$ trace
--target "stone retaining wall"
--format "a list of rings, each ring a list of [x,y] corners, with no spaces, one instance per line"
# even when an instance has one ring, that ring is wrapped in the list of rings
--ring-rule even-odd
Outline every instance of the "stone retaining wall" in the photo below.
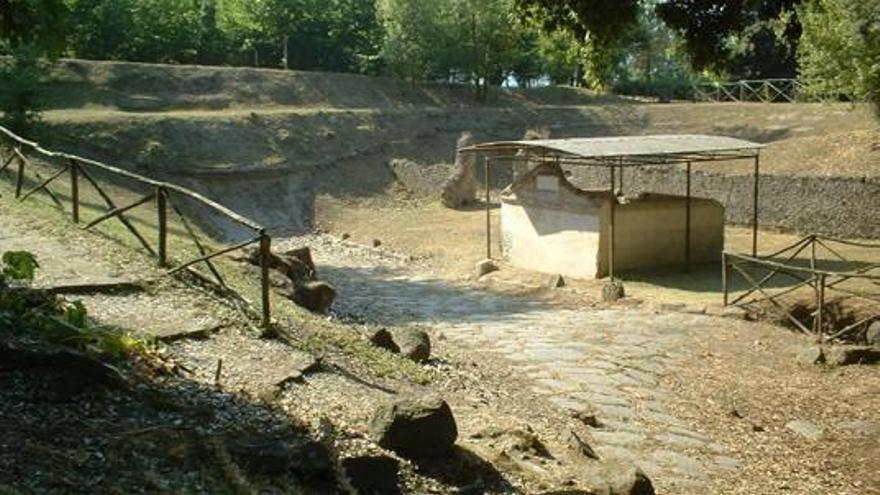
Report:
[[[821,233],[841,237],[880,238],[880,178],[800,177],[760,175],[759,222],[763,228],[769,227],[797,233]],[[747,225],[751,223],[753,176],[732,176],[694,171],[692,175],[692,192],[694,196],[715,199],[724,205],[727,224]],[[648,192],[684,194],[686,186],[686,174],[682,169],[658,168],[625,169],[624,188],[626,193]],[[588,189],[607,188],[609,181],[607,169],[583,167],[575,167],[572,171],[571,181],[579,187]]]

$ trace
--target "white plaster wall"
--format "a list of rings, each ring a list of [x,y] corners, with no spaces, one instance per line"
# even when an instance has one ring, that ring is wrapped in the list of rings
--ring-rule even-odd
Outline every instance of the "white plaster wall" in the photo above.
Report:
[[[600,236],[599,209],[593,213],[575,213],[543,208],[525,208],[521,205],[502,203],[501,209],[502,250],[506,259],[514,265],[519,267],[549,274],[560,274],[577,278],[595,278],[597,273]]]

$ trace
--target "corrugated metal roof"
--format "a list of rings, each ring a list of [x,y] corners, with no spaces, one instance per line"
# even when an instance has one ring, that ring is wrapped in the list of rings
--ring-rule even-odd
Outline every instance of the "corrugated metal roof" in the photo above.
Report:
[[[710,160],[717,155],[717,159],[729,158],[730,153],[744,153],[757,154],[762,145],[754,142],[723,136],[697,135],[647,135],[640,136],[552,139],[490,142],[478,144],[462,149],[462,151],[498,151],[527,149],[548,151],[552,153],[587,159],[596,159],[626,157],[685,157],[689,155],[698,155]]]

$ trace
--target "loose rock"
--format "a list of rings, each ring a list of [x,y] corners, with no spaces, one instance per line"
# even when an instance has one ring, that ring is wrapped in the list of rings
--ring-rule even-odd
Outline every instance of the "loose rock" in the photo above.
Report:
[[[565,287],[566,283],[562,275],[557,274],[551,276],[548,280],[548,284],[547,284],[549,288],[558,288]]]
[[[380,328],[371,335],[369,339],[374,346],[385,349],[395,354],[400,353],[400,349],[394,341],[392,334],[386,328]]]
[[[492,259],[486,259],[479,262],[475,265],[475,275],[477,279],[485,275],[499,270],[498,266]]]
[[[803,420],[794,420],[786,423],[785,428],[792,431],[809,440],[817,440],[824,436],[825,430],[822,428],[809,421]]]
[[[419,459],[442,456],[448,453],[457,439],[458,431],[452,412],[447,403],[435,394],[425,396],[412,396],[398,398],[379,407],[372,418],[369,429],[371,437],[379,445],[410,459]]]
[[[319,313],[324,313],[332,304],[336,296],[336,290],[329,283],[321,281],[310,281],[296,287],[294,294],[293,301],[311,311]]]
[[[602,300],[605,302],[615,302],[625,297],[625,291],[623,283],[618,280],[612,280],[605,283],[602,290]]]
[[[613,458],[604,462],[601,468],[600,474],[597,479],[593,480],[596,495],[655,495],[655,491],[649,478],[638,466],[624,459]]]
[[[826,358],[822,347],[815,345],[811,345],[800,350],[797,357],[798,362],[805,365],[812,365],[824,363]]]
[[[400,354],[416,362],[422,362],[426,361],[430,358],[431,348],[430,339],[427,333],[423,330],[417,328],[405,327],[403,328],[397,328],[392,331],[393,344],[397,346]]]

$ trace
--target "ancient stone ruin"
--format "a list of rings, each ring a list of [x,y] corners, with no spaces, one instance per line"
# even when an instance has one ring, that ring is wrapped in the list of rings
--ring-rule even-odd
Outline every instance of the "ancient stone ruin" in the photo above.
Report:
[[[458,151],[460,149],[474,144],[474,139],[471,133],[465,131],[457,142],[456,158],[452,175],[443,184],[441,195],[442,204],[450,208],[459,208],[473,202],[477,191],[477,183],[475,175],[476,169],[476,159],[475,155]]]

